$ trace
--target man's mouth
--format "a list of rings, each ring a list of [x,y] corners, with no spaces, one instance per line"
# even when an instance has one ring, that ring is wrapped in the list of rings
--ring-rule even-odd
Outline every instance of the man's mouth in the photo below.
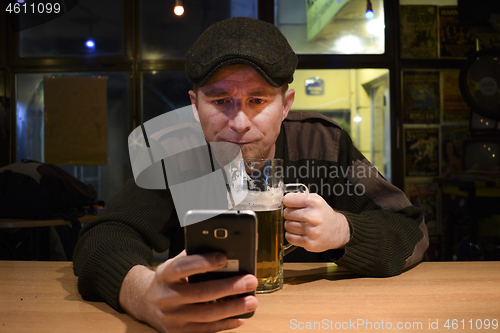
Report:
[[[251,142],[247,142],[233,141],[227,141],[227,142],[238,145],[239,146],[245,146],[251,144]]]

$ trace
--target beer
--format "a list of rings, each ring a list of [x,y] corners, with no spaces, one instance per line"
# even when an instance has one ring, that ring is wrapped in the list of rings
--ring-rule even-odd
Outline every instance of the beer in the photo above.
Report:
[[[255,211],[258,219],[258,239],[257,262],[257,276],[259,284],[256,292],[270,292],[281,289],[283,278],[282,264],[283,260],[283,227],[282,210],[281,207],[277,209],[264,211]]]
[[[244,201],[240,202],[236,209],[248,209],[252,210],[256,213],[258,220],[258,237],[257,260],[257,278],[259,282],[257,289],[258,293],[270,292],[281,289],[283,285],[283,273],[282,269],[283,259],[283,225],[282,206],[283,188],[277,188],[262,192],[258,191],[249,191]]]
[[[291,244],[284,245],[283,216],[283,197],[285,192],[298,192],[307,193],[307,187],[302,184],[283,184],[283,160],[277,159],[250,159],[248,160],[235,160],[226,166],[226,177],[229,181],[228,186],[228,201],[230,209],[252,210],[256,213],[258,220],[257,279],[258,279],[257,293],[267,293],[283,289],[283,256],[294,248]]]

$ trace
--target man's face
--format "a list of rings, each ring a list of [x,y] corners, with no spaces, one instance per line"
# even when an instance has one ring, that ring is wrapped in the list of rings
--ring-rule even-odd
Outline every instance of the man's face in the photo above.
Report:
[[[281,122],[285,119],[294,100],[294,90],[288,90],[283,97],[282,89],[271,86],[252,66],[236,64],[221,68],[203,87],[198,87],[196,94],[192,89],[189,93],[195,116],[200,122],[207,142],[229,142],[240,146],[244,158],[274,158],[275,148],[275,142],[279,134]]]

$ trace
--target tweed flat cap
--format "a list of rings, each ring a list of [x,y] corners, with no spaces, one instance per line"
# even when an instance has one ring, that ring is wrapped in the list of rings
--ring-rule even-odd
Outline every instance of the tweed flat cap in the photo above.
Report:
[[[186,74],[190,82],[199,86],[205,85],[208,81],[220,68],[232,64],[244,64],[252,66],[269,84],[275,87],[279,87],[286,83],[291,83],[298,60],[296,55],[283,35],[275,25],[259,20],[242,17],[236,17],[221,21],[209,27],[197,40],[188,52],[186,58]]]

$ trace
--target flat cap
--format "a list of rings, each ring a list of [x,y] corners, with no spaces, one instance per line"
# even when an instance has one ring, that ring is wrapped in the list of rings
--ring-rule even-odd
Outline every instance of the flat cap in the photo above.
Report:
[[[278,87],[293,81],[293,75],[298,61],[297,57],[284,36],[277,27],[264,21],[243,17],[236,17],[221,21],[207,28],[188,51],[186,58],[186,74],[190,82],[199,86],[205,85],[212,76],[222,67],[232,64],[244,64],[252,66],[271,86]]]

